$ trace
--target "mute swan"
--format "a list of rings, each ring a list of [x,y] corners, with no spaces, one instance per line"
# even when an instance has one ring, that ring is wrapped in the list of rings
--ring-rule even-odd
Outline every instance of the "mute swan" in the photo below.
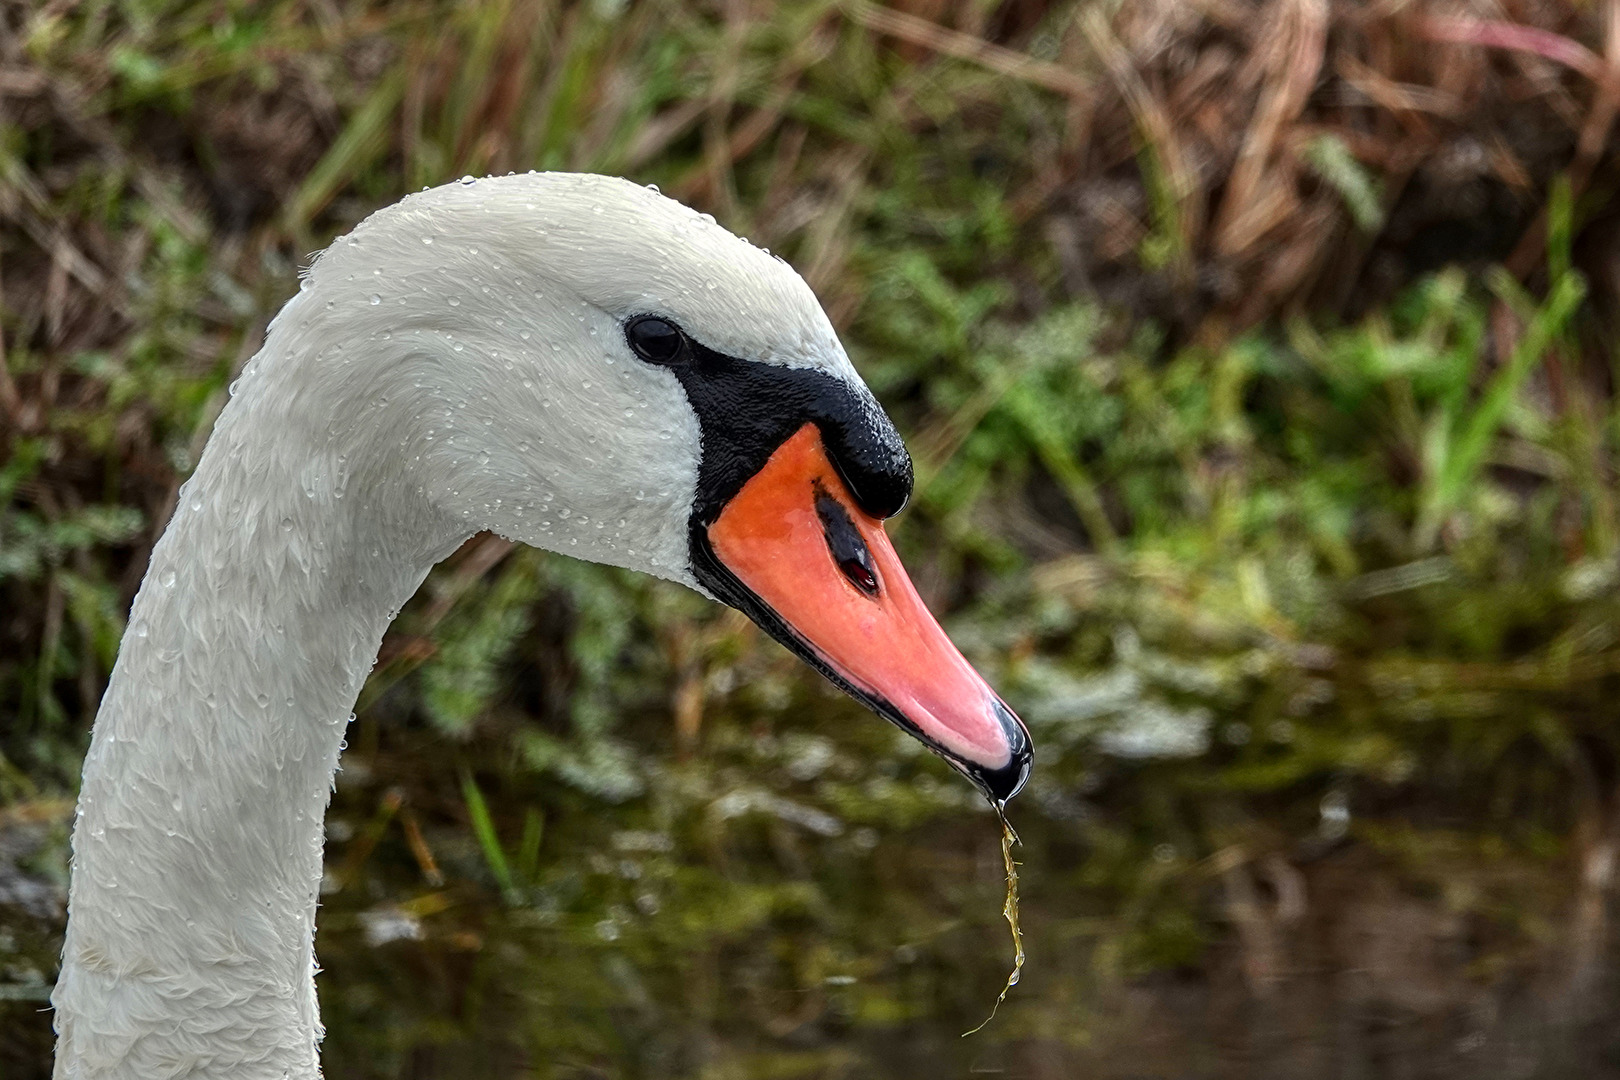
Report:
[[[811,291],[788,265],[653,190],[597,175],[532,174],[449,183],[377,212],[317,258],[241,376],[151,558],[90,741],[75,826],[68,926],[55,1003],[58,1080],[311,1080],[319,1075],[313,926],[322,862],[323,819],[347,721],[387,625],[432,567],[477,530],[671,579],[735,606],[845,690],[925,742],[1000,802],[1016,794],[1030,767],[1028,731],[956,651],[918,598],[881,527],[910,495],[911,462],[893,427],[853,368]]]

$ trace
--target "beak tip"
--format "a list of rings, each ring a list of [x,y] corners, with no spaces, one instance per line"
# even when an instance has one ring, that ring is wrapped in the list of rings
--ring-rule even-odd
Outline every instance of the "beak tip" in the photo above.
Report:
[[[967,770],[972,780],[996,803],[1003,804],[1017,795],[1027,781],[1031,770],[1033,754],[1031,736],[1022,721],[999,699],[992,697],[992,708],[1001,726],[1008,745],[1008,757],[1006,763],[996,768],[974,765]]]

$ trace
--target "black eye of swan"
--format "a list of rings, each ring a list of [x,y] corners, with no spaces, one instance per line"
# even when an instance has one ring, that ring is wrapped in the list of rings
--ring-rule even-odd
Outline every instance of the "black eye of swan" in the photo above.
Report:
[[[633,351],[642,359],[652,363],[668,365],[682,361],[687,351],[686,337],[675,324],[655,316],[644,316],[635,319],[626,326],[626,338]]]

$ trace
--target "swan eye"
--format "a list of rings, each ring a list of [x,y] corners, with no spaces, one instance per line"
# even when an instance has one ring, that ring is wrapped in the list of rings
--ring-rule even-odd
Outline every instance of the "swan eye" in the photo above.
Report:
[[[686,338],[679,328],[667,320],[653,316],[644,316],[631,321],[626,328],[627,341],[634,352],[642,359],[657,364],[672,364],[681,360],[686,352]]]

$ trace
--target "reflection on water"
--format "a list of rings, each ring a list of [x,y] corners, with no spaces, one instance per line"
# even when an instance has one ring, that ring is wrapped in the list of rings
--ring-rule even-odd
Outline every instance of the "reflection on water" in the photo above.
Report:
[[[467,883],[432,892],[403,888],[408,866],[379,867],[378,882],[328,898],[320,935],[330,1077],[634,1076],[873,1077],[1000,1075],[1039,1078],[1414,1076],[1477,1077],[1608,1075],[1601,1055],[1614,1039],[1568,1011],[1540,957],[1501,954],[1483,926],[1438,896],[1413,896],[1369,853],[1354,847],[1325,852],[1304,867],[1230,851],[1197,865],[1163,852],[1123,911],[1104,910],[1069,829],[1036,813],[1025,814],[1024,915],[1032,959],[1027,974],[988,1027],[965,1040],[1005,975],[1007,932],[999,926],[1001,863],[994,818],[957,812],[914,830],[880,830],[876,842],[826,838],[776,816],[731,819],[697,846],[672,848],[658,828],[602,835],[574,857],[543,868],[515,906]],[[1205,929],[1179,921],[1162,894],[1191,888],[1225,917],[1217,939],[1193,941]],[[444,859],[476,878],[476,853],[445,844]],[[559,829],[590,837],[591,823],[565,818]]]
[[[750,717],[713,718],[714,740],[700,759],[660,758],[641,799],[610,807],[564,790],[487,787],[511,861],[512,888],[500,887],[479,844],[429,792],[454,786],[423,773],[424,841],[451,884],[431,889],[404,836],[377,843],[359,880],[326,897],[320,943],[329,1076],[891,1077],[980,1074],[1025,1077],[1544,1077],[1613,1075],[1612,986],[1572,970],[1556,920],[1572,899],[1548,852],[1354,814],[1344,787],[1323,796],[1294,839],[1229,823],[1213,851],[1173,821],[1186,807],[1161,806],[1159,828],[1134,827],[1180,757],[1122,761],[1070,780],[1052,763],[1010,809],[1019,831],[1028,966],[992,1022],[970,1038],[1007,975],[1004,872],[999,824],[967,784],[853,707],[813,689],[790,730]],[[361,822],[386,795],[368,782],[341,790],[338,814]],[[545,823],[536,856],[522,856],[524,821],[537,806]],[[379,750],[370,775],[411,774]],[[1224,797],[1206,789],[1199,799],[1217,817]]]
[[[975,789],[908,739],[833,692],[786,655],[716,621],[702,722],[672,729],[665,688],[680,681],[628,631],[576,664],[567,707],[549,708],[522,671],[469,730],[449,727],[380,672],[353,730],[330,817],[318,945],[327,1075],[335,1080],[1000,1076],[1050,1080],[1603,1077],[1620,1075],[1603,822],[1565,823],[1555,774],[1524,752],[1491,759],[1495,787],[1477,794],[1446,749],[1422,742],[1448,716],[1495,739],[1514,725],[1565,723],[1526,668],[1497,671],[1394,659],[1357,669],[1285,641],[1189,658],[1112,629],[1082,662],[1027,653],[997,675],[1034,730],[1038,768],[1009,813],[1018,831],[1026,967],[989,1024],[972,1036],[1007,979],[1006,871],[1000,825]],[[41,1010],[57,952],[67,803],[41,803],[0,823],[0,1077],[48,1077],[48,1014]],[[587,590],[575,594],[623,622],[623,592]],[[976,646],[983,655],[1017,655],[988,622]],[[650,590],[640,603],[686,603]],[[1087,615],[1062,631],[1084,639]],[[593,729],[592,707],[616,718]]]
[[[439,739],[425,733],[359,740],[334,805],[319,941],[327,1075],[332,1078],[1005,1076],[1034,1078],[1552,1077],[1613,1075],[1612,991],[1602,962],[1570,965],[1556,915],[1571,899],[1531,852],[1472,848],[1460,832],[1424,849],[1395,828],[1351,821],[1342,791],[1323,801],[1312,845],[1263,850],[1252,837],[1197,856],[1160,834],[1129,838],[1108,826],[1119,811],[1107,786],[1063,785],[1041,775],[1012,811],[1019,828],[1029,966],[991,1023],[969,1039],[1007,973],[999,825],[966,784],[832,700],[811,730],[782,735],[741,725],[705,759],[663,760],[641,798],[614,806],[571,791],[476,774],[505,863],[497,874],[467,817],[466,801]],[[1,1002],[7,1077],[45,1077],[46,1018],[37,1000]],[[26,982],[21,951],[46,968],[55,943],[8,906],[8,984]]]

